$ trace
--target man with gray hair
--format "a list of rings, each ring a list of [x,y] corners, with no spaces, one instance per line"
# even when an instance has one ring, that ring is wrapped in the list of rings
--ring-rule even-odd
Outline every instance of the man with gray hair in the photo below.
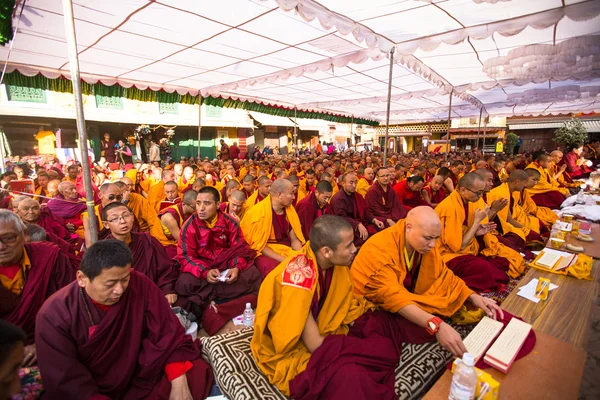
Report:
[[[46,242],[34,243],[25,243],[25,236],[26,227],[18,216],[9,210],[0,210],[0,318],[6,321],[18,326],[26,332],[27,338],[23,366],[29,366],[35,364],[36,360],[35,346],[33,342],[36,316],[44,301],[54,293],[71,282],[75,279],[75,270],[67,257],[61,252],[57,246]]]

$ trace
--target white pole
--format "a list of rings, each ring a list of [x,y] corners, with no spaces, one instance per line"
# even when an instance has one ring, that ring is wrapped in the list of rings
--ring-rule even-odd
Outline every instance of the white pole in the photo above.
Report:
[[[389,136],[389,126],[391,103],[391,91],[392,87],[393,67],[395,47],[390,50],[390,65],[389,69],[388,90],[387,102],[386,121],[385,137],[384,148],[384,155],[383,166],[385,167],[387,164],[388,140]]]
[[[73,10],[72,0],[63,0],[63,8],[65,27],[65,32],[67,41],[69,56],[69,62],[75,102],[79,145],[83,170],[87,210],[88,210],[91,241],[94,244],[97,240],[98,230],[96,218],[92,217],[95,215],[94,205],[94,199],[92,187],[91,173],[88,156],[88,140],[84,115],[80,74]]]
[[[452,87],[449,97],[448,119],[447,124],[447,133],[446,146],[446,150],[445,161],[446,159],[447,161],[450,150],[450,144],[449,146],[450,136],[451,116],[452,99],[453,95],[453,89]]]
[[[199,92],[198,97],[198,103],[199,107],[198,118],[198,145],[197,158],[200,159],[201,157],[201,138],[202,120],[201,116],[202,98]]]

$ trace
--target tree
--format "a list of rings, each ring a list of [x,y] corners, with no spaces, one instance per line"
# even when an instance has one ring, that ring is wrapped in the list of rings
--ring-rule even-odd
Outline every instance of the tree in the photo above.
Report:
[[[520,137],[513,133],[508,133],[506,136],[505,143],[504,152],[509,155],[512,155],[515,147]]]
[[[559,128],[555,131],[555,136],[552,140],[558,143],[564,144],[568,150],[572,149],[574,144],[580,144],[584,143],[588,141],[588,134],[587,130],[583,124],[579,119],[575,118],[571,118],[570,120],[565,122],[563,126]]]

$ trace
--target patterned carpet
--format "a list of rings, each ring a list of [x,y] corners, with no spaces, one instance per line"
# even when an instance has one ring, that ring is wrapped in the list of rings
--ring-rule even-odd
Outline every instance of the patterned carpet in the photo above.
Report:
[[[496,301],[500,305],[508,296],[519,284],[522,277],[518,277],[518,278],[509,280],[509,283],[504,286],[501,290],[493,292],[481,293],[482,297],[490,298]]]

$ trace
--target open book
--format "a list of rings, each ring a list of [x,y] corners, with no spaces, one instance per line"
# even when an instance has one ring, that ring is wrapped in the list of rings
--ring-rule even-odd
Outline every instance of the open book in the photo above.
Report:
[[[465,339],[463,342],[469,353],[473,355],[476,363],[480,359],[485,352],[490,346],[493,341],[501,331],[503,327],[502,323],[486,316],[476,326]]]
[[[538,255],[532,262],[535,266],[551,270],[558,271],[565,269],[577,262],[577,254],[574,254],[556,250],[547,248],[546,248],[538,254]]]

